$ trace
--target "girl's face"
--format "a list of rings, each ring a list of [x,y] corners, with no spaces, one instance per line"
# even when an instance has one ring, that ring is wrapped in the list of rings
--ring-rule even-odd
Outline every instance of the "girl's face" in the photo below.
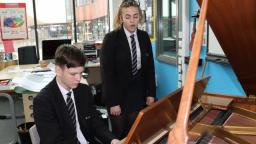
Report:
[[[124,27],[130,32],[134,32],[137,29],[140,19],[139,9],[136,7],[130,6],[132,7],[122,8],[121,13],[122,13],[120,17]]]

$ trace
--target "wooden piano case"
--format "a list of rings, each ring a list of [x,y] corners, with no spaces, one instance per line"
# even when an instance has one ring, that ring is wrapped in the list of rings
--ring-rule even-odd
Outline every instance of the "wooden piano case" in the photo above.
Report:
[[[201,39],[203,33],[203,29],[205,18],[206,18],[229,61],[235,73],[247,96],[248,97],[243,98],[227,95],[203,93],[199,99],[200,105],[206,113],[193,116],[194,119],[188,121],[186,118],[188,114],[186,113],[182,114],[180,111],[186,111],[190,109],[189,107],[179,107],[179,111],[177,117],[176,125],[172,130],[169,135],[168,143],[182,144],[186,143],[209,144],[207,143],[222,144],[243,144],[256,143],[256,103],[255,99],[256,91],[256,67],[254,63],[256,52],[256,18],[255,20],[256,13],[256,0],[198,0],[201,10],[199,21],[200,26],[198,26],[199,29],[195,39]],[[189,84],[193,83],[193,78],[187,78],[184,89],[189,89],[187,93],[182,93],[182,99],[190,99],[190,90],[194,88],[189,86]],[[197,40],[193,46],[192,58],[198,59],[198,53],[200,53],[201,45],[201,41]],[[190,73],[196,73],[197,67],[194,61],[190,61],[188,69]],[[180,105],[184,105],[185,102],[181,101]]]
[[[184,144],[188,143],[205,144],[211,143],[218,144],[256,144],[256,103],[255,99],[256,91],[256,67],[255,63],[256,49],[256,0],[197,0],[201,7],[199,20],[193,45],[193,49],[189,63],[184,87],[143,110],[139,114],[129,133],[124,142],[128,144],[155,143],[167,143],[162,141],[168,135],[168,144]],[[200,54],[203,34],[206,18],[213,31],[232,67],[247,96],[243,98],[227,95],[220,94],[202,93],[208,80],[207,78],[196,82],[196,77],[198,62]]]
[[[217,94],[203,94],[200,100],[202,105],[210,110],[207,114],[191,127],[189,134],[193,136],[189,138],[195,138],[195,135],[200,136],[200,139],[197,139],[197,143],[213,143],[217,144],[234,143],[244,144],[251,143],[256,143],[256,103],[255,99],[256,89],[256,67],[254,63],[256,52],[256,18],[255,20],[256,12],[256,0],[245,0],[241,1],[237,0],[208,0],[207,20],[214,32],[233,69],[245,92],[248,96],[244,98],[239,98],[234,96]],[[199,4],[202,5],[202,0],[198,0]]]
[[[182,91],[182,87],[166,97],[158,101],[152,105],[142,110],[138,115],[135,121],[126,138],[123,140],[125,144],[139,144],[162,143],[162,142],[167,140],[168,134],[169,132],[172,128],[174,126],[180,101]],[[196,90],[193,97],[196,99],[202,94],[208,82],[209,78],[210,77],[205,78],[197,81],[195,86]],[[197,100],[192,103],[196,105]]]

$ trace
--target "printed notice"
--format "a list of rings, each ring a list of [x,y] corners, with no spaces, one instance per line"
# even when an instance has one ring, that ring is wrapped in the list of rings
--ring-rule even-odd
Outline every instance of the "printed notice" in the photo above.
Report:
[[[26,4],[24,3],[0,3],[0,27],[2,40],[8,40],[27,39],[28,37],[27,27],[26,14]]]

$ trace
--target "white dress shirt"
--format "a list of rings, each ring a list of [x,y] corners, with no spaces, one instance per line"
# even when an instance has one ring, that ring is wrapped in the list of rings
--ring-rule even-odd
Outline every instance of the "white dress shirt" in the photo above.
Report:
[[[125,27],[123,27],[127,38],[128,40],[129,45],[130,49],[131,57],[132,59],[132,50],[131,41],[131,37],[129,36],[134,35],[134,37],[136,45],[137,62],[137,69],[138,71],[141,67],[141,53],[138,39],[137,34],[137,29],[134,33],[130,33]]]
[[[71,91],[71,97],[74,103],[76,118],[76,127],[78,142],[79,140],[80,144],[89,144],[89,142],[87,142],[81,131],[80,126],[78,119],[76,107],[76,104],[74,98],[74,94],[72,90]],[[67,95],[66,95],[69,91],[62,87],[58,82],[57,80],[57,84],[59,88],[66,103],[67,103]]]

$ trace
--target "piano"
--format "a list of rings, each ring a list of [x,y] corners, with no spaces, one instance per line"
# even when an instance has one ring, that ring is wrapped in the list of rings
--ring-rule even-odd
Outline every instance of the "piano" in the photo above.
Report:
[[[254,63],[256,54],[256,0],[197,0],[201,8],[197,30],[194,40],[192,53],[187,71],[187,75],[184,86],[150,106],[140,111],[134,123],[127,136],[122,142],[126,144],[143,144],[158,143],[162,144],[166,143],[171,144],[226,144],[256,144],[256,138],[256,67]],[[228,95],[213,93],[205,93],[204,90],[211,76],[209,76],[196,80],[196,76],[204,29],[206,20],[208,21],[216,37],[223,49],[233,69],[247,96],[248,97],[237,97],[232,95]]]

